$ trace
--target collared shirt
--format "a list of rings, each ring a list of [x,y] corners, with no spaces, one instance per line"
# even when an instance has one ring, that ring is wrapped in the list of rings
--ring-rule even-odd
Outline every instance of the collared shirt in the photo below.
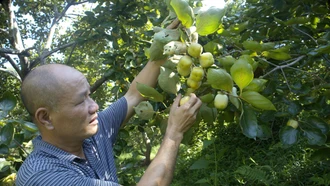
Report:
[[[34,149],[33,151],[24,162],[20,168],[17,175],[16,184],[18,186],[71,186],[75,185],[80,186],[119,186],[118,182],[112,148],[119,130],[121,124],[125,119],[127,112],[127,100],[123,97],[98,114],[99,128],[97,134],[87,139],[83,143],[83,147],[86,159],[83,159],[60,149],[42,140],[41,136],[36,137],[33,141]]]

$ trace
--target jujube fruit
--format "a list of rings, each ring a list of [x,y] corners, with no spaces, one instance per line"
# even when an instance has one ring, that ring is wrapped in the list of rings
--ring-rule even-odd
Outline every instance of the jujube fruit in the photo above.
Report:
[[[202,53],[199,58],[200,65],[204,68],[207,68],[213,65],[214,63],[214,59],[213,55],[209,52],[204,52],[206,53]]]
[[[228,105],[228,96],[224,94],[220,93],[218,93],[215,98],[214,100],[214,104],[215,108],[220,109],[218,110],[222,110],[225,109]]]
[[[199,43],[192,43],[188,46],[188,50],[187,51],[190,56],[197,58],[200,56],[203,50],[202,44],[201,46]]]
[[[179,103],[180,106],[184,104],[188,101],[189,101],[190,97],[191,96],[185,96],[182,98],[181,99]]]

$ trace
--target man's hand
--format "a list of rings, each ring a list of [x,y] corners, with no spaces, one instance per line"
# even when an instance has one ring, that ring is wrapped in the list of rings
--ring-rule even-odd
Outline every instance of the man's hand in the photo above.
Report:
[[[180,106],[179,105],[180,100],[182,95],[178,95],[175,100],[171,108],[166,133],[167,137],[168,137],[174,140],[182,138],[184,133],[192,126],[196,119],[196,116],[202,103],[200,99],[196,97],[196,95],[192,93],[189,100],[184,104]]]
[[[179,106],[181,95],[177,96],[171,108],[171,109],[165,136],[158,152],[156,156],[137,185],[142,186],[148,185],[149,186],[169,186],[172,181],[173,177],[176,160],[181,141],[182,141],[184,132],[186,132],[193,124],[195,122],[196,116],[202,103],[200,99],[196,97],[196,94],[191,94],[189,101],[184,104]]]

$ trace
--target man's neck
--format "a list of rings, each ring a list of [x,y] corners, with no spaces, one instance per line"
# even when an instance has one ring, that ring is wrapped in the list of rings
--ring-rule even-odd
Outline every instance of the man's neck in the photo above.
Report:
[[[59,140],[61,139],[53,140],[57,138],[49,138],[42,136],[42,140],[55,146],[69,153],[77,156],[81,158],[86,159],[85,156],[83,149],[83,141],[75,142],[67,140]]]

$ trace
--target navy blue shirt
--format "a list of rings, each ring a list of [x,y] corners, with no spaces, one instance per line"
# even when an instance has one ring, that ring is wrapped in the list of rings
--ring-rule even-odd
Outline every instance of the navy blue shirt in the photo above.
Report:
[[[98,113],[99,128],[97,134],[87,139],[83,143],[83,147],[86,159],[84,159],[64,151],[42,140],[41,136],[36,137],[33,141],[34,148],[33,151],[24,162],[20,168],[17,175],[16,184],[18,186],[71,186],[75,185],[80,186],[115,186],[119,185],[118,182],[112,147],[116,139],[119,129],[127,114],[127,100],[123,97],[111,105],[103,111]]]

